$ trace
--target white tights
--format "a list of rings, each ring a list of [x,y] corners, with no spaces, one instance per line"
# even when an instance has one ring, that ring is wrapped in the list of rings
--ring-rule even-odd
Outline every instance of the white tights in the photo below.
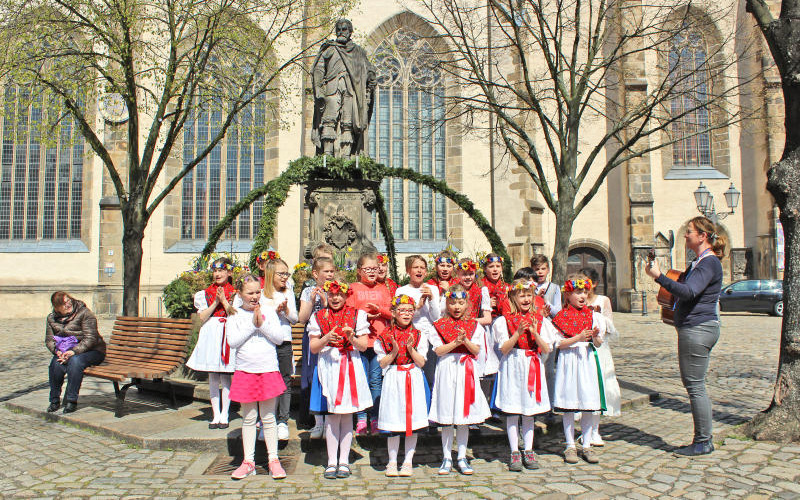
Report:
[[[534,433],[534,417],[522,415],[508,415],[506,422],[507,434],[510,446],[512,452],[519,452],[519,419],[521,418],[522,422],[523,442],[525,451],[533,451]]]
[[[412,436],[405,436],[405,456],[404,463],[410,464],[413,462],[413,458],[417,442],[417,434],[412,432]],[[397,463],[400,441],[400,435],[394,435],[389,437],[388,438],[387,443],[389,458],[389,463]]]
[[[275,413],[276,403],[276,397],[265,401],[246,403],[241,403],[243,420],[242,423],[242,434],[244,453],[244,459],[253,463],[254,457],[257,430],[256,425],[260,412],[264,436],[269,461],[278,459],[278,444]]]
[[[586,411],[581,414],[582,441],[584,449],[590,447],[599,426],[599,415],[596,415],[589,411]],[[567,447],[575,447],[574,431],[575,423],[575,412],[565,412],[562,417],[563,427]]]
[[[466,452],[469,434],[469,425],[456,425],[457,459],[461,459],[466,457]],[[444,458],[450,458],[452,455],[453,433],[453,426],[446,426],[441,428],[442,440],[442,445]]]
[[[213,416],[212,423],[229,423],[230,392],[232,375],[228,373],[210,372],[208,374],[210,402],[212,408]],[[221,410],[220,407],[220,385],[222,385],[221,396]]]
[[[349,456],[353,435],[353,425],[352,414],[330,414],[325,416],[325,433],[328,456],[328,466],[337,466],[337,460],[339,465],[349,465]]]

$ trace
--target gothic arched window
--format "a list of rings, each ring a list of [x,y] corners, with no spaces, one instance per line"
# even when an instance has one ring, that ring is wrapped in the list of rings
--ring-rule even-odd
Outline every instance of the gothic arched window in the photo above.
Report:
[[[379,44],[373,56],[377,72],[376,100],[368,134],[368,152],[373,159],[392,167],[403,167],[444,180],[446,163],[444,83],[439,60],[429,43],[411,31],[399,29]],[[402,241],[447,240],[447,226],[445,197],[415,183],[398,179],[384,179],[382,188],[395,239]],[[379,231],[375,227],[375,236],[379,238]],[[408,251],[416,251],[411,246]]]
[[[84,140],[71,117],[52,95],[25,85],[9,83],[4,86],[3,100],[4,112],[0,114],[2,149],[0,156],[0,241],[23,240],[81,240],[83,214]],[[60,122],[52,129],[53,122],[60,118]]]
[[[695,168],[708,169],[712,167],[711,133],[708,129],[710,122],[708,109],[706,105],[709,99],[710,76],[706,43],[702,34],[688,29],[683,30],[673,39],[669,54],[669,66],[670,78],[677,93],[670,103],[672,117],[683,116],[671,124],[671,132],[673,140],[678,140],[672,145],[673,168],[682,169],[690,169]]]
[[[210,232],[232,206],[257,186],[264,184],[265,176],[265,150],[267,138],[267,99],[263,93],[238,114],[233,124],[228,128],[226,135],[198,165],[184,177],[181,193],[180,239],[185,240],[205,240]],[[218,134],[223,114],[218,104],[205,109],[198,109],[184,127],[184,146],[183,163],[188,164]],[[241,213],[225,233],[225,239],[253,239],[257,231],[264,201],[259,200]]]

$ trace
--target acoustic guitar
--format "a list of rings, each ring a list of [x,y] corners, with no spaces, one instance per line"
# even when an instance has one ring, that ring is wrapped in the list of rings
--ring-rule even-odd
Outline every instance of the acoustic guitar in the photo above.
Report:
[[[670,325],[674,325],[674,314],[675,304],[677,299],[665,288],[661,287],[657,295],[657,302],[661,308],[661,318],[663,323]],[[668,278],[674,281],[681,282],[685,279],[685,272],[673,269],[670,269],[663,273]],[[649,262],[653,262],[656,258],[654,250],[650,250],[647,257]]]

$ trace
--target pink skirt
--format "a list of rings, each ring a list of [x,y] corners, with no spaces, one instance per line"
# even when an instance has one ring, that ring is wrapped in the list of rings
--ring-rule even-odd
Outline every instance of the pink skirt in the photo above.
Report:
[[[231,386],[230,395],[231,400],[241,403],[247,403],[265,401],[277,397],[286,391],[286,387],[279,371],[260,373],[252,373],[236,370],[233,375]]]

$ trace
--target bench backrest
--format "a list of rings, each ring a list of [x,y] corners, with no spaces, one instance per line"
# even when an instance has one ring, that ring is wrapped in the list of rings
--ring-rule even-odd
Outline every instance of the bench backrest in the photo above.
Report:
[[[192,331],[192,321],[187,319],[137,317],[118,316],[115,322],[107,348],[106,361],[110,363],[119,362],[141,364],[156,368],[170,369],[182,365],[187,355],[187,343]]]
[[[305,334],[305,324],[296,324],[292,326],[292,349],[296,365],[296,374],[300,375],[300,369],[302,362],[302,341]]]

